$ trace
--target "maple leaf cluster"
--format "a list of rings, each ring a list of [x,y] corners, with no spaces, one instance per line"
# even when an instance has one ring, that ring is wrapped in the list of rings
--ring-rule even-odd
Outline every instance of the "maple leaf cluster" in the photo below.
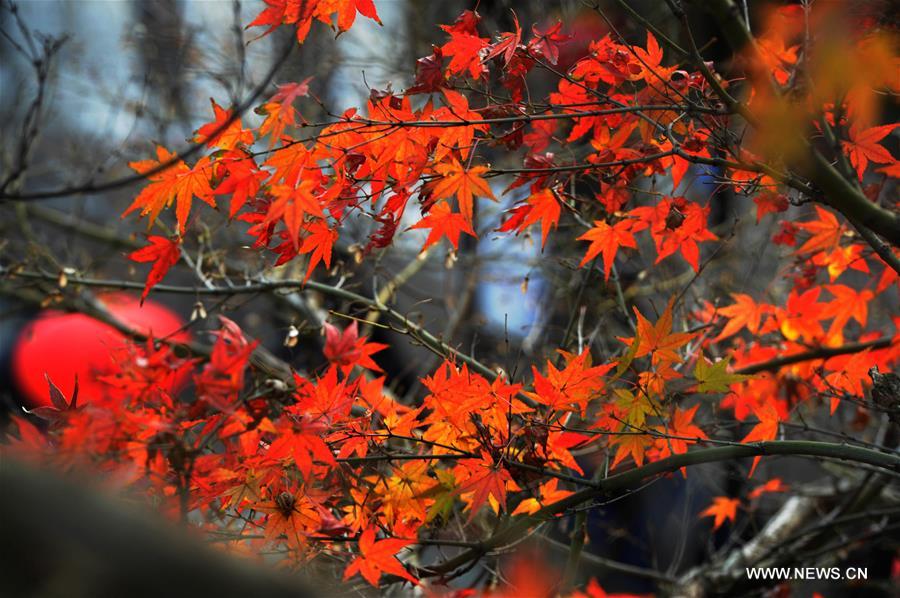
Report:
[[[207,363],[179,357],[173,346],[153,340],[128,347],[119,370],[106,374],[107,393],[69,402],[51,382],[50,393],[55,407],[36,414],[55,422],[45,434],[27,419],[18,417],[9,450],[32,459],[42,456],[60,466],[91,462],[160,500],[164,511],[187,509],[209,520],[225,518],[234,545],[283,545],[301,560],[329,553],[333,542],[358,536],[360,554],[347,568],[346,577],[359,573],[376,586],[384,572],[418,583],[393,556],[458,513],[470,525],[481,510],[525,515],[573,494],[559,487],[560,477],[544,481],[531,468],[562,476],[566,470],[584,474],[572,451],[601,443],[617,447],[613,468],[629,456],[638,463],[667,456],[664,442],[646,442],[622,441],[602,431],[643,429],[652,420],[652,394],[606,387],[605,377],[616,364],[593,366],[587,353],[562,355],[564,368],[547,362],[546,373],[534,368],[533,392],[499,377],[490,379],[447,361],[422,381],[427,393],[419,407],[401,405],[384,390],[384,378],[372,378],[364,372],[381,371],[371,356],[385,347],[359,336],[355,324],[343,330],[328,324],[323,354],[330,364],[314,378],[296,374],[289,395],[277,403],[267,398],[245,398],[255,342],[249,341],[233,321],[223,318]],[[692,335],[670,332],[671,313],[655,326],[643,321],[633,358],[650,355],[664,363]],[[672,448],[676,453],[707,437],[693,422],[696,407],[675,414],[675,432],[692,435]],[[174,399],[193,371],[193,404]],[[586,422],[586,430],[571,432],[576,417]],[[703,374],[699,380],[721,379]]]

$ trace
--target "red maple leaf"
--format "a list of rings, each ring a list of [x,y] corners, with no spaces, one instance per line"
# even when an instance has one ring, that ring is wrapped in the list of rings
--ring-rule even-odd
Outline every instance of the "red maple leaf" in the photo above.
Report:
[[[532,123],[530,132],[524,134],[523,139],[523,143],[530,149],[531,153],[536,154],[542,152],[547,149],[552,141],[557,128],[557,124],[556,120],[539,120]]]
[[[299,248],[299,253],[302,254],[310,253],[309,263],[307,269],[304,280],[305,283],[310,277],[314,269],[320,262],[324,262],[326,268],[330,268],[334,243],[338,240],[338,235],[337,231],[329,228],[325,220],[316,220],[310,224],[305,228],[308,234]]]
[[[345,376],[349,374],[353,367],[358,366],[381,373],[382,369],[371,359],[372,355],[388,347],[383,343],[367,343],[367,337],[359,337],[358,328],[358,322],[354,320],[343,332],[335,326],[328,323],[324,324],[326,339],[324,354],[328,360],[340,366]]]
[[[559,45],[571,39],[571,36],[560,33],[563,23],[559,21],[542,32],[536,25],[532,26],[533,39],[529,42],[528,46],[531,51],[537,55],[542,57],[554,66],[558,63],[559,55]]]
[[[251,356],[259,342],[248,342],[237,323],[220,315],[221,329],[214,333],[217,339],[213,346],[209,361],[201,372],[195,375],[195,383],[198,396],[221,411],[228,413],[233,413],[240,392],[244,387],[246,370]]]
[[[169,238],[153,235],[147,238],[150,244],[129,254],[129,259],[139,263],[154,262],[147,278],[141,297],[141,305],[146,298],[151,288],[160,282],[171,267],[178,262],[181,256],[181,239],[177,237]]]
[[[281,84],[277,86],[278,90],[270,99],[271,102],[279,102],[283,104],[292,104],[298,97],[305,97],[309,95],[309,83],[313,77],[311,76],[300,82]]]
[[[503,511],[506,511],[506,503],[508,486],[514,484],[510,473],[503,467],[493,462],[489,455],[482,453],[482,459],[473,465],[467,465],[470,476],[467,481],[458,487],[455,492],[459,494],[475,492],[469,501],[470,516],[469,521],[473,519],[478,510],[492,497]]]
[[[306,39],[314,19],[330,24],[334,15],[337,15],[337,26],[338,32],[346,31],[353,25],[357,12],[381,24],[372,0],[264,0],[267,6],[247,27],[270,26],[260,37],[267,35],[281,25],[295,25],[297,42],[302,44]]]
[[[765,315],[772,312],[772,306],[764,303],[757,304],[750,295],[738,293],[733,293],[734,304],[717,309],[720,315],[725,316],[729,320],[720,333],[714,340],[721,340],[737,333],[745,326],[749,332],[755,334],[759,331]]]
[[[777,213],[786,211],[790,205],[788,199],[784,194],[766,191],[756,195],[753,199],[757,206],[756,219],[757,217],[757,225],[765,215],[769,213]]]
[[[44,376],[48,384],[51,403],[49,406],[40,406],[30,410],[25,409],[26,413],[30,414],[55,423],[62,419],[68,413],[73,412],[79,409],[77,405],[78,391],[78,378],[76,373],[71,400],[67,400],[63,392],[54,384],[49,375],[45,373]]]
[[[533,224],[541,221],[541,228],[542,248],[544,248],[550,230],[557,227],[561,212],[560,204],[552,190],[544,188],[528,197],[525,204],[519,206],[510,211],[511,216],[496,230],[502,232],[516,230],[517,235]]]
[[[492,46],[490,50],[484,58],[484,62],[492,58],[503,55],[504,67],[508,67],[521,40],[521,30],[518,19],[514,11],[512,14],[514,22],[514,32],[505,32],[500,34],[499,41]]]
[[[474,20],[475,25],[481,19],[473,11],[465,11],[453,26],[441,25],[442,29],[450,35],[450,40],[441,47],[442,55],[452,58],[446,70],[448,74],[457,74],[468,72],[473,79],[477,79],[488,72],[483,63],[483,52],[489,45],[490,40],[479,36],[474,24],[470,24],[473,18],[467,15],[475,15]]]
[[[636,208],[630,213],[648,222],[657,250],[656,264],[676,252],[680,252],[695,271],[699,272],[699,253],[698,242],[711,241],[719,238],[706,228],[710,207],[703,207],[682,197],[665,198],[655,207],[647,206]]]
[[[443,53],[440,47],[433,46],[433,53],[425,57],[419,58],[416,63],[416,74],[413,86],[406,90],[406,94],[430,93],[438,90],[444,84],[444,77],[442,68],[443,58]]]
[[[221,179],[215,190],[216,195],[231,195],[229,217],[233,218],[249,199],[255,198],[260,189],[263,182],[268,178],[269,174],[259,169],[253,158],[239,150],[235,150],[220,157],[216,162],[216,168],[217,178]]]
[[[633,233],[635,221],[628,219],[618,222],[611,226],[603,220],[594,220],[594,227],[579,237],[577,239],[591,242],[580,264],[581,268],[598,255],[602,254],[604,266],[605,279],[608,280],[619,247],[638,248]]]

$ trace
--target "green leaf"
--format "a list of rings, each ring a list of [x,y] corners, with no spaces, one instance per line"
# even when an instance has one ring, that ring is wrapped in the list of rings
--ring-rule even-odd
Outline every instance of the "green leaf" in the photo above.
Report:
[[[750,378],[751,376],[739,374],[732,374],[727,372],[730,358],[721,359],[713,363],[709,362],[706,358],[701,355],[697,361],[694,370],[694,376],[698,383],[696,391],[702,393],[729,392],[731,384],[743,381]]]
[[[608,384],[616,380],[624,374],[633,361],[640,345],[640,335],[637,331],[627,351],[618,364],[614,376],[606,383]]]

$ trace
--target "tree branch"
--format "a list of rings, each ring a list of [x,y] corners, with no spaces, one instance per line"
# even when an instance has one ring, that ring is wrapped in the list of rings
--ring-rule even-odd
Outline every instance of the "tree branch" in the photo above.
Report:
[[[861,463],[900,472],[900,455],[875,451],[870,449],[839,444],[811,441],[770,441],[746,445],[739,445],[709,448],[676,455],[599,480],[594,488],[587,488],[549,505],[531,515],[514,518],[509,525],[480,543],[480,545],[440,564],[423,570],[422,576],[437,576],[444,575],[469,562],[519,539],[533,526],[562,514],[571,508],[601,497],[611,492],[630,488],[651,477],[674,472],[684,467],[707,463],[751,457],[776,455],[804,457],[826,457]]]
[[[822,194],[822,202],[837,210],[849,220],[871,230],[895,246],[900,246],[900,214],[883,208],[872,202],[837,170],[819,151],[804,141],[804,145],[808,148],[808,152],[793,161],[797,171],[813,182]],[[705,5],[717,21],[726,40],[735,52],[749,52],[751,56],[751,66],[763,64],[755,41],[747,25],[743,20],[739,7],[731,0],[709,0]],[[777,88],[767,72],[756,73],[769,81],[774,93],[777,93]]]
[[[735,373],[749,375],[767,371],[776,371],[785,366],[812,360],[823,359],[840,355],[855,353],[870,349],[883,349],[891,346],[892,338],[882,338],[875,340],[857,343],[851,343],[836,347],[821,347],[808,351],[777,358],[735,370]]]
[[[169,160],[143,173],[137,173],[104,183],[87,183],[66,188],[28,193],[11,194],[0,190],[0,203],[11,201],[30,201],[43,200],[80,194],[105,192],[124,187],[149,178],[194,155],[203,149],[206,141],[195,143],[175,155]],[[263,94],[294,49],[295,44],[288,44],[285,51],[278,59],[262,82],[245,101],[235,108],[230,117],[212,131],[206,138],[213,138],[224,131],[241,117]]]

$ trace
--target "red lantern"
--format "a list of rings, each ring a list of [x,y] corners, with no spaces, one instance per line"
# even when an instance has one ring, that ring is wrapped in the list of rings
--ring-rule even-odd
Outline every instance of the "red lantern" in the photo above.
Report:
[[[23,403],[29,408],[51,404],[45,373],[67,398],[71,396],[77,374],[80,403],[105,392],[106,386],[97,377],[113,369],[115,352],[127,345],[128,339],[110,325],[83,314],[46,310],[22,330],[13,349],[12,362],[12,373]],[[190,340],[190,335],[181,329],[184,323],[181,318],[167,307],[149,300],[141,306],[137,297],[123,293],[103,295],[101,300],[112,316],[121,322],[145,334],[183,342]]]

